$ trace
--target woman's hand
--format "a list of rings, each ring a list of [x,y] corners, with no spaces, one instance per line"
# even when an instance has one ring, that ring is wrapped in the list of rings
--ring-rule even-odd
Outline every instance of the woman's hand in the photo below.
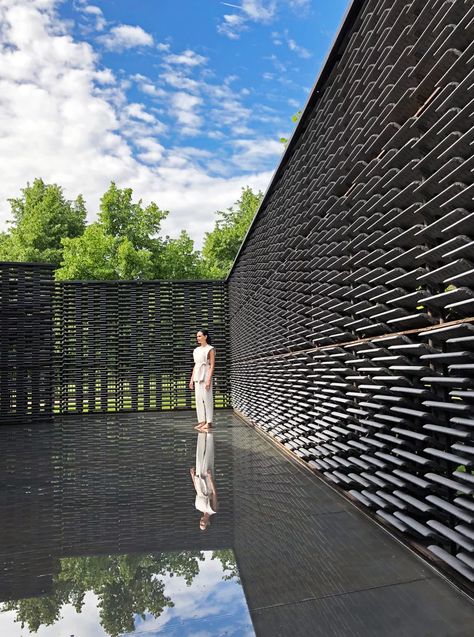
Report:
[[[211,382],[209,379],[208,381],[206,381],[205,388],[208,392],[210,390],[211,386]]]
[[[192,390],[194,389],[194,382],[192,379],[189,383],[189,389]]]

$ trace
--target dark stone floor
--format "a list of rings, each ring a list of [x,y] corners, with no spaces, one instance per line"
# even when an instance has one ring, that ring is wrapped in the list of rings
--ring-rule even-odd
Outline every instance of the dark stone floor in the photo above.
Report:
[[[53,425],[39,424],[35,427],[9,426],[0,428],[1,465],[0,470],[0,601],[34,598],[50,594],[60,558],[87,556],[232,549],[256,634],[260,636],[383,637],[467,637],[474,634],[474,604],[427,565],[335,492],[226,410],[217,412],[215,433],[215,482],[220,506],[207,531],[201,532],[188,468],[195,464],[197,432],[193,429],[194,415],[190,412],[70,417],[58,418]]]

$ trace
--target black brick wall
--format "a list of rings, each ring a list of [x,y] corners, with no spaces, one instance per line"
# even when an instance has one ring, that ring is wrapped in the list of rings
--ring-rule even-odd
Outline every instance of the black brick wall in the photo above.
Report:
[[[54,282],[52,267],[38,264],[0,263],[0,423],[31,422],[61,414],[191,409],[194,397],[188,386],[193,364],[192,354],[197,329],[206,327],[210,330],[217,353],[215,380],[215,406],[230,407],[229,368],[228,305],[226,284],[222,281],[78,282]]]
[[[52,276],[53,270],[51,266],[40,264],[2,263],[0,267],[0,423],[7,422],[28,423],[35,420],[51,418],[53,407],[54,355],[52,334],[54,285]]]
[[[474,96],[474,8],[471,2],[369,0],[354,4],[229,277],[233,406],[394,528],[429,548],[432,554],[469,579],[474,580],[474,475],[474,223],[472,159]]]
[[[55,340],[60,350],[56,403],[60,413],[188,409],[192,407],[193,393],[189,391],[188,385],[193,365],[192,350],[196,346],[195,333],[201,327],[209,329],[217,352],[215,380],[215,403],[217,407],[230,407],[229,374],[228,303],[225,283],[221,281],[186,282],[182,281],[117,282],[61,282],[58,293],[58,321]]]

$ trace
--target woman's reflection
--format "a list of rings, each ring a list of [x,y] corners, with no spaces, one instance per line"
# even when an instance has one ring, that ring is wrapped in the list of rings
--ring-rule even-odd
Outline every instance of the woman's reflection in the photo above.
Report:
[[[195,504],[196,509],[202,512],[202,516],[199,522],[200,530],[205,531],[210,525],[210,517],[216,513],[218,509],[217,493],[214,478],[214,434],[210,432],[198,433],[196,452],[196,467],[191,468],[190,471],[196,493]]]

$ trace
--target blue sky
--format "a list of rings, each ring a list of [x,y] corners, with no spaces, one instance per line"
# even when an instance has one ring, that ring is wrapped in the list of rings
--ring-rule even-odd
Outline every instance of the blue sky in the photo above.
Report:
[[[0,0],[0,153],[3,177],[0,183],[0,229],[9,215],[8,197],[17,196],[21,187],[38,176],[63,186],[68,197],[84,194],[91,222],[96,216],[99,198],[113,179],[120,187],[131,187],[146,203],[152,200],[170,213],[162,229],[171,236],[186,228],[199,246],[205,231],[212,229],[215,211],[232,205],[245,185],[265,190],[284,148],[278,140],[292,132],[291,116],[303,106],[349,2],[345,0],[239,0],[229,2],[209,0]]]

